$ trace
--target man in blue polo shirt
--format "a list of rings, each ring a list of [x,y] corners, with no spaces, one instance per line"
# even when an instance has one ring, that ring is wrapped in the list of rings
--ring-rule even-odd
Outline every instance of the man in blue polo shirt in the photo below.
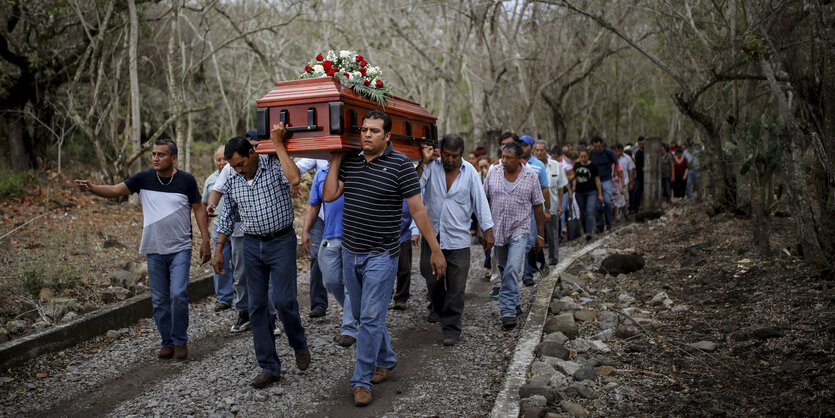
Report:
[[[598,136],[594,136],[591,141],[592,143],[592,149],[589,153],[592,163],[596,166],[600,180],[604,199],[602,203],[598,201],[597,208],[596,224],[598,233],[602,232],[604,227],[604,214],[605,216],[605,225],[607,230],[611,229],[613,218],[613,202],[612,198],[613,186],[612,178],[613,174],[612,168],[613,164],[618,164],[618,159],[614,152],[608,147],[604,147],[602,138]]]
[[[351,381],[355,405],[362,406],[372,402],[370,385],[383,382],[397,361],[385,324],[387,309],[392,293],[398,261],[402,200],[406,200],[415,223],[431,249],[431,270],[436,277],[442,277],[446,268],[445,260],[420,196],[420,188],[415,168],[405,155],[393,149],[390,141],[392,122],[390,117],[382,111],[372,110],[363,117],[360,135],[362,152],[335,153],[324,185],[323,200],[330,203],[344,194],[343,229],[343,277],[355,317],[360,322],[356,345],[356,365]]]
[[[548,174],[544,164],[537,159],[532,157],[532,148],[535,142],[531,136],[527,135],[522,135],[519,139],[519,143],[522,147],[523,151],[522,159],[528,168],[532,169],[537,176],[541,187],[541,191],[545,200],[544,207],[545,221],[547,224],[550,220],[550,195]],[[524,271],[522,277],[523,283],[527,286],[532,286],[536,283],[533,278],[533,268],[528,259],[529,251],[535,246],[536,234],[529,234],[524,261]],[[531,231],[536,230],[537,227],[534,215],[532,211],[531,220]]]
[[[154,320],[162,340],[158,358],[186,359],[188,352],[187,348],[189,315],[187,287],[190,275],[190,264],[192,249],[192,227],[190,210],[194,212],[202,238],[200,256],[203,264],[211,258],[211,239],[208,229],[208,222],[196,181],[190,173],[173,168],[179,156],[176,144],[170,138],[155,141],[151,155],[154,168],[137,173],[118,185],[96,185],[88,180],[74,180],[80,191],[88,191],[98,196],[109,198],[124,196],[134,193],[140,193],[144,222],[140,253],[146,255]]]

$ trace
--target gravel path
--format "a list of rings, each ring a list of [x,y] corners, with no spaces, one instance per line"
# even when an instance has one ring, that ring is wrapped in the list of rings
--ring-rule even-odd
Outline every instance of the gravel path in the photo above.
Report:
[[[508,332],[501,329],[497,303],[486,297],[491,285],[483,279],[483,251],[474,245],[466,299],[463,339],[454,347],[442,347],[440,326],[426,322],[425,282],[418,272],[419,250],[413,255],[412,298],[406,311],[389,310],[387,323],[399,361],[389,380],[373,388],[374,403],[364,408],[354,408],[348,381],[353,370],[355,350],[339,347],[333,340],[339,334],[338,320],[342,313],[332,298],[325,318],[308,318],[307,274],[300,274],[298,287],[303,320],[313,357],[310,368],[303,372],[296,368],[293,355],[283,335],[276,340],[282,366],[282,381],[260,391],[247,385],[258,372],[250,332],[232,335],[228,330],[237,315],[231,311],[214,313],[212,298],[191,304],[189,359],[184,362],[156,359],[159,336],[151,319],[144,320],[133,327],[120,330],[120,338],[101,337],[60,352],[41,357],[0,375],[0,415],[79,416],[99,415],[122,416],[140,415],[259,416],[282,414],[297,416],[442,415],[485,415],[491,409],[518,337],[520,327]],[[521,289],[522,306],[526,314],[537,287],[525,288]],[[568,246],[561,249],[565,255],[572,248]]]

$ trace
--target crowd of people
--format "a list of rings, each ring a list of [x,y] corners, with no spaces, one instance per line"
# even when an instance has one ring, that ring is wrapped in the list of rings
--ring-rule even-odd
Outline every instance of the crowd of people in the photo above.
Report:
[[[175,142],[158,139],[151,154],[153,166],[116,185],[96,185],[87,180],[76,180],[78,188],[106,198],[141,193],[144,223],[140,253],[147,255],[154,320],[162,340],[158,358],[187,358],[188,283],[192,244],[191,211],[195,216],[204,241],[199,253],[202,262],[212,261],[217,299],[215,310],[235,309],[238,315],[231,332],[252,330],[254,351],[261,371],[250,384],[263,388],[280,378],[281,366],[274,339],[284,331],[300,371],[308,368],[311,360],[297,298],[296,237],[292,198],[304,173],[314,171],[301,236],[303,249],[310,257],[310,318],[326,316],[329,292],[342,309],[340,333],[333,338],[340,347],[356,346],[356,362],[351,384],[355,405],[371,403],[371,386],[384,382],[398,362],[385,326],[388,309],[406,309],[410,294],[412,247],[420,247],[419,270],[427,286],[427,321],[440,324],[444,346],[453,346],[461,340],[465,293],[474,241],[480,243],[485,257],[485,278],[493,284],[489,296],[498,300],[501,327],[513,329],[521,313],[519,285],[534,286],[536,273],[544,274],[559,261],[559,243],[584,232],[587,240],[639,210],[643,181],[643,137],[635,144],[606,147],[600,137],[592,137],[590,147],[584,143],[557,145],[508,132],[501,135],[499,152],[493,161],[481,145],[466,154],[463,138],[452,133],[441,138],[438,148],[422,144],[418,166],[391,146],[391,118],[382,111],[367,112],[360,128],[361,152],[335,152],[331,160],[291,159],[284,145],[287,133],[283,123],[276,124],[269,133],[276,155],[255,154],[256,131],[231,139],[214,153],[215,171],[205,181],[202,197],[193,176],[174,167],[178,154]],[[691,197],[698,180],[696,157],[685,148],[683,152],[665,154],[664,190],[674,198]]]

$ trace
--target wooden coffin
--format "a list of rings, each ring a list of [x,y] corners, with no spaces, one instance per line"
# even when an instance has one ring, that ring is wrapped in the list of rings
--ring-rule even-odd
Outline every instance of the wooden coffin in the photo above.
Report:
[[[290,135],[285,144],[290,156],[324,159],[328,159],[331,152],[337,150],[360,150],[359,126],[366,112],[375,109],[382,110],[392,117],[392,141],[394,148],[412,159],[420,159],[420,143],[437,144],[436,119],[417,103],[394,96],[383,110],[376,102],[360,96],[331,77],[323,77],[282,82],[257,102],[257,130],[260,141],[255,150],[259,153],[271,153],[276,152],[269,138],[270,128],[280,121],[288,123]]]

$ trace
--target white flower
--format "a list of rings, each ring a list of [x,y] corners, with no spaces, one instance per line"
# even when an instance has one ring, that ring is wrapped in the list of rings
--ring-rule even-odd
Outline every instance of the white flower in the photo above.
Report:
[[[324,71],[323,66],[319,64],[315,65],[313,67],[314,72],[319,73],[323,73]]]
[[[327,54],[327,60],[334,61],[335,61],[337,57],[333,50],[329,50]]]
[[[345,59],[350,58],[351,55],[351,51],[345,50],[340,50],[339,55],[339,57]]]
[[[373,74],[379,75],[380,74],[381,74],[379,67],[368,67],[367,71]]]
[[[361,73],[358,71],[354,71],[352,72],[351,73],[351,78],[358,79],[362,77]]]

